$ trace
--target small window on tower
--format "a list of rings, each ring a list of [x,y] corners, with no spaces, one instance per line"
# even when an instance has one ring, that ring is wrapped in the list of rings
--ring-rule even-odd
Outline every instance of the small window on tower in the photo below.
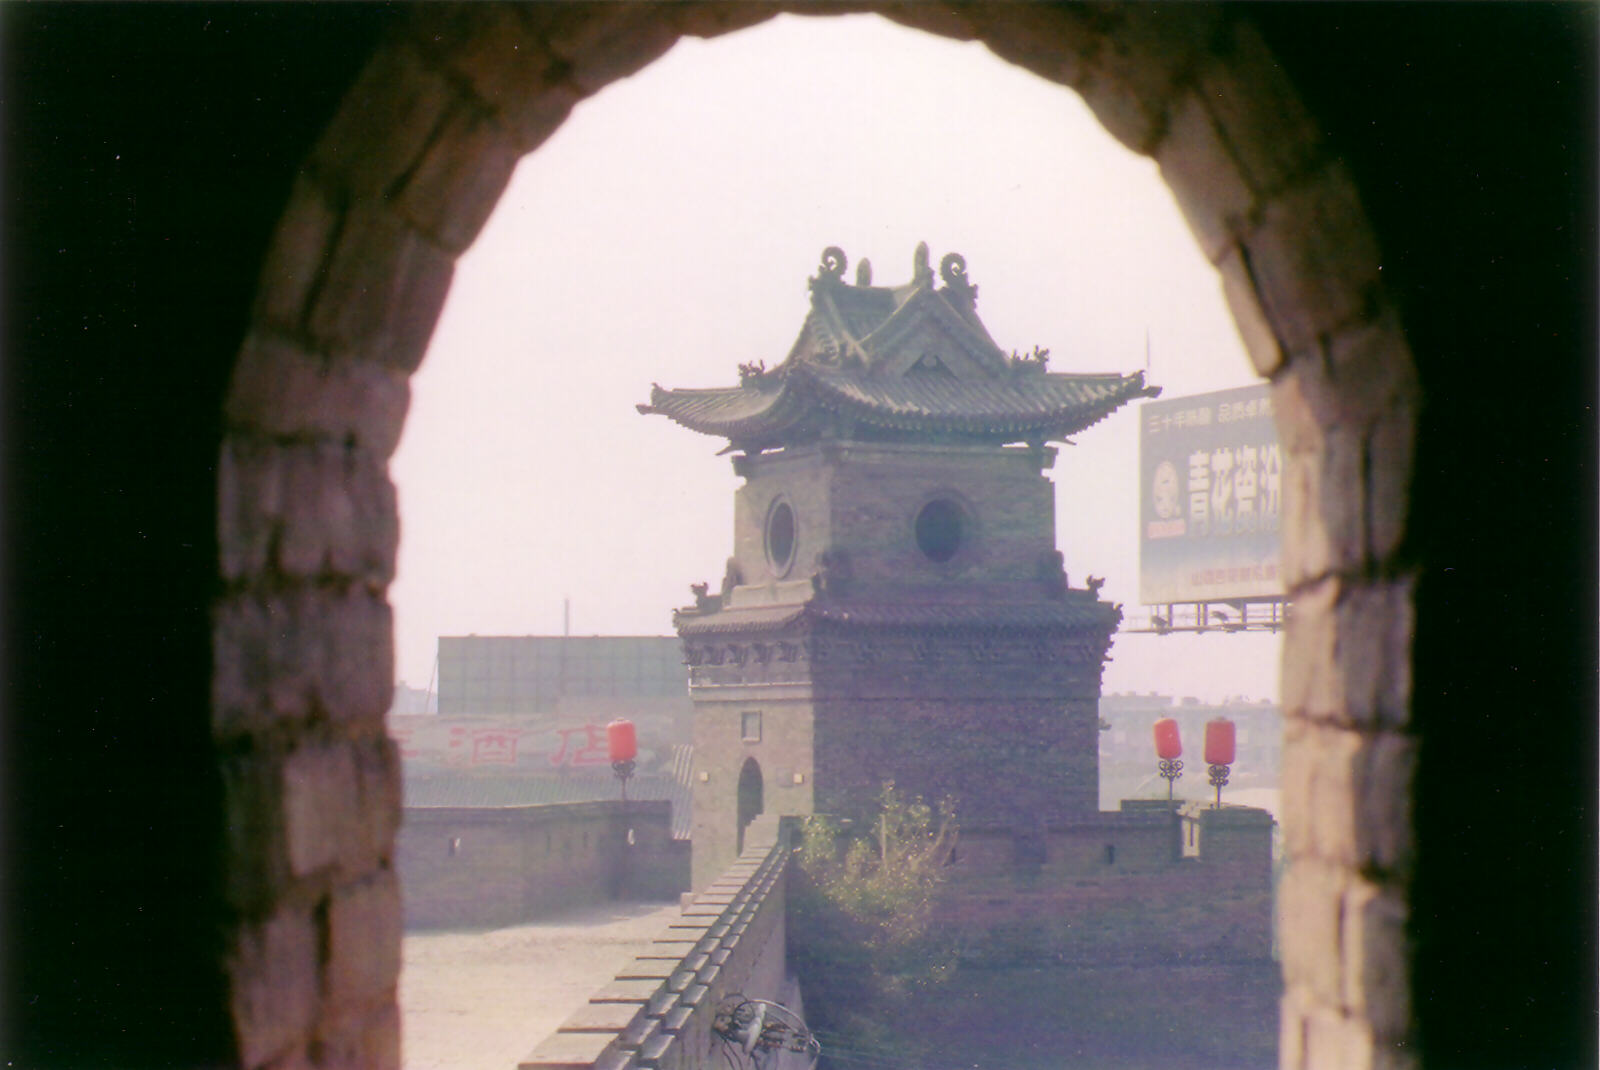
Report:
[[[741,737],[743,742],[760,742],[762,737],[762,714],[758,711],[741,713]]]
[[[961,507],[950,499],[940,498],[926,503],[915,517],[914,532],[917,546],[929,560],[941,564],[950,561],[961,549],[966,539],[967,520]]]
[[[794,560],[796,537],[795,515],[789,504],[780,498],[774,502],[768,513],[765,535],[765,550],[774,575],[781,576],[788,571]]]

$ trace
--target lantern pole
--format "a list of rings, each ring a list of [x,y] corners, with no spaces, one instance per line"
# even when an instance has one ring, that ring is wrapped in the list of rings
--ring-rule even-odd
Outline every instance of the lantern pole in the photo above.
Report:
[[[1221,809],[1221,788],[1228,783],[1231,765],[1219,763],[1210,765],[1208,771],[1210,783],[1216,788],[1216,792],[1214,808]]]
[[[1160,775],[1168,781],[1168,799],[1170,805],[1174,800],[1174,781],[1182,775],[1183,763],[1181,759],[1159,760],[1158,767]]]

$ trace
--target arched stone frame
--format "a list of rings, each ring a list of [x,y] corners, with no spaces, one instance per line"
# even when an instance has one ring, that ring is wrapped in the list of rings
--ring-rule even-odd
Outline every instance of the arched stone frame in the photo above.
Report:
[[[325,1059],[397,1066],[398,889],[390,861],[399,808],[398,758],[382,724],[392,677],[391,619],[384,592],[393,574],[398,526],[387,466],[408,404],[407,378],[423,355],[458,257],[478,233],[520,158],[552,133],[577,101],[659,57],[682,35],[711,36],[763,21],[781,7],[718,4],[424,8],[377,50],[306,163],[272,243],[230,391],[219,471],[222,593],[215,609],[213,716],[231,832],[222,877],[231,914],[226,967],[240,1063],[250,1066],[313,1049]],[[1286,464],[1285,572],[1297,606],[1284,653],[1284,825],[1293,865],[1281,899],[1285,983],[1281,1061],[1284,1067],[1399,1065],[1414,1057],[1406,928],[1412,849],[1409,804],[1416,745],[1408,719],[1413,582],[1403,550],[1417,398],[1414,368],[1396,316],[1379,283],[1379,255],[1350,174],[1331,154],[1247,16],[1201,7],[1091,9],[978,4],[874,8],[895,21],[960,40],[979,39],[999,56],[1080,93],[1114,137],[1156,160],[1221,282],[1255,368],[1273,381]]]
[[[746,758],[741,766],[736,789],[736,804],[737,850],[742,854],[744,847],[744,835],[751,822],[764,812],[764,780],[760,765],[754,756]]]

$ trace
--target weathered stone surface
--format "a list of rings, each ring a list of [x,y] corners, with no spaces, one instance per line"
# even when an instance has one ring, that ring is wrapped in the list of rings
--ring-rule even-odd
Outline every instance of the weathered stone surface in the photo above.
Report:
[[[1198,4],[1151,12],[1131,5],[1101,9],[1106,26],[1101,45],[1091,53],[1089,74],[1078,86],[1088,104],[1113,136],[1135,151],[1148,155],[1166,135],[1169,109],[1178,86],[1189,77],[1200,55],[1207,49],[1220,18],[1217,8]]]
[[[1283,571],[1285,585],[1291,592],[1331,572],[1359,573],[1366,560],[1365,499],[1365,436],[1359,428],[1347,426],[1323,427],[1316,419],[1305,393],[1303,380],[1291,371],[1274,379],[1272,390],[1277,423],[1285,452],[1283,512]]]
[[[1407,723],[1410,691],[1409,657],[1413,614],[1412,580],[1404,577],[1390,581],[1342,581],[1330,578],[1302,588],[1296,599],[1295,613],[1286,630],[1282,699],[1285,710],[1294,715],[1356,727],[1401,726]]]
[[[1278,1064],[1281,1070],[1303,1070],[1305,1063],[1305,1019],[1309,1008],[1302,989],[1290,986],[1280,1000]]]
[[[1305,1066],[1310,1070],[1376,1070],[1376,1050],[1370,1027],[1359,1019],[1346,1017],[1335,1010],[1320,1007],[1311,1011],[1306,1018]]]
[[[253,334],[246,339],[234,370],[225,410],[232,429],[275,438],[352,440],[378,458],[389,458],[398,443],[411,395],[406,374],[376,363],[344,360],[329,361],[307,352],[284,338]]]
[[[1404,1040],[1410,1026],[1409,941],[1406,931],[1406,905],[1399,891],[1357,879],[1345,893],[1341,926],[1341,951],[1343,963],[1343,1002],[1351,1013],[1366,1019],[1379,1037]]]
[[[1086,57],[1101,45],[1102,35],[1083,9],[1041,5],[1007,5],[979,4],[967,9],[985,46],[1001,58],[1058,84],[1076,87],[1087,72]]]
[[[348,207],[322,279],[308,312],[307,330],[314,344],[333,355],[372,360],[410,372],[416,369],[424,353],[453,276],[454,258],[389,209],[367,202],[355,202]]]
[[[1256,193],[1269,194],[1293,179],[1319,158],[1322,149],[1320,132],[1264,40],[1247,18],[1235,18],[1221,35],[1221,46],[1210,61],[1202,64],[1198,74],[1199,90],[1230,148]]]
[[[523,151],[505,128],[475,108],[459,107],[451,112],[394,199],[396,210],[444,249],[460,255],[473,242],[507,186]]]
[[[1242,245],[1235,245],[1224,252],[1216,264],[1222,277],[1224,297],[1247,354],[1257,373],[1264,377],[1271,377],[1283,367],[1287,355],[1263,308],[1247,250]]]
[[[224,446],[219,471],[220,537],[224,578],[243,582],[269,572],[300,579],[358,579],[376,590],[385,587],[392,577],[399,534],[396,496],[381,457],[332,441],[283,445],[270,441],[232,436]]]
[[[631,75],[667,51],[676,42],[679,32],[670,15],[671,4],[641,3],[575,6],[537,5],[518,9],[527,19],[543,45],[570,65],[568,79],[587,95],[620,78]]]
[[[307,162],[325,189],[354,198],[378,199],[386,197],[404,175],[411,171],[460,96],[452,84],[436,71],[429,70],[413,50],[392,46],[378,49],[344,98]]]
[[[340,224],[340,214],[317,185],[302,175],[295,180],[287,205],[269,246],[259,283],[253,316],[258,323],[291,334],[301,330],[310,296],[319,278]]]
[[[1403,405],[1380,416],[1369,432],[1367,440],[1367,486],[1366,490],[1367,554],[1373,562],[1385,565],[1400,554],[1409,530],[1410,492],[1415,466],[1415,443],[1418,423],[1417,408]]]
[[[1207,259],[1217,264],[1234,246],[1238,236],[1244,232],[1254,198],[1237,165],[1224,146],[1213,121],[1199,96],[1190,90],[1169,105],[1167,131],[1155,153],[1162,174]]]
[[[936,35],[959,41],[971,41],[977,36],[977,29],[970,14],[960,7],[952,5],[938,5],[913,2],[890,4],[879,9],[878,13],[888,20]]]
[[[400,1066],[400,1019],[398,1009],[392,1004],[355,1009],[331,1015],[319,1029],[313,1050],[319,1070],[350,1069],[398,1070]]]
[[[1286,985],[1303,987],[1318,1006],[1339,1007],[1341,1000],[1340,922],[1343,897],[1349,878],[1340,868],[1326,865],[1310,858],[1294,858],[1279,887],[1279,938]]]
[[[1391,731],[1382,731],[1373,736],[1365,749],[1356,822],[1356,849],[1360,866],[1404,877],[1410,873],[1414,858],[1413,809],[1412,797],[1417,758],[1417,743],[1414,738]]]
[[[239,592],[223,599],[216,609],[214,626],[213,727],[220,736],[272,726],[275,722],[321,714],[340,724],[371,728],[379,726],[392,698],[392,612],[382,597],[359,589],[343,591],[301,587],[271,593]]]
[[[679,32],[685,35],[703,38],[712,38],[762,23],[777,13],[764,5],[752,4],[735,0],[715,0],[711,2],[681,3],[673,6],[671,15]],[[886,11],[886,17],[895,18]]]
[[[552,53],[534,30],[508,5],[475,4],[471,5],[421,5],[414,9],[411,31],[413,41],[426,57],[458,76],[510,132],[513,141],[524,153],[540,145],[565,119],[573,105],[586,94],[568,81],[569,63]]]
[[[334,890],[327,910],[327,961],[325,971],[325,993],[332,1004],[370,1006],[387,1001],[399,977],[402,921],[399,882],[393,871],[384,871],[362,882]]]
[[[1273,331],[1291,353],[1315,351],[1321,337],[1367,317],[1377,304],[1379,254],[1350,176],[1342,165],[1332,164],[1285,189],[1264,203],[1260,222],[1246,240],[1254,276]]]
[[[291,882],[285,836],[282,765],[282,756],[271,753],[250,753],[226,758],[221,767],[225,809],[223,870],[225,875],[225,895],[229,906],[244,916],[260,914],[276,906]]]
[[[230,988],[229,1003],[237,1039],[240,1062],[246,1066],[256,1066],[297,1041],[306,1032],[316,1015],[318,958],[315,927],[308,911],[287,907],[261,923],[241,926],[232,933],[233,944],[228,951],[226,967]]]

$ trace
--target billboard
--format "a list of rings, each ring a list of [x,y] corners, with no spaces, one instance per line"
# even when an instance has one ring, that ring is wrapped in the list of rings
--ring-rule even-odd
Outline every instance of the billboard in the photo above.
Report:
[[[1282,596],[1279,538],[1283,480],[1283,458],[1276,435],[1269,388],[1263,385],[1144,403],[1140,409],[1140,602],[1147,605]]]

